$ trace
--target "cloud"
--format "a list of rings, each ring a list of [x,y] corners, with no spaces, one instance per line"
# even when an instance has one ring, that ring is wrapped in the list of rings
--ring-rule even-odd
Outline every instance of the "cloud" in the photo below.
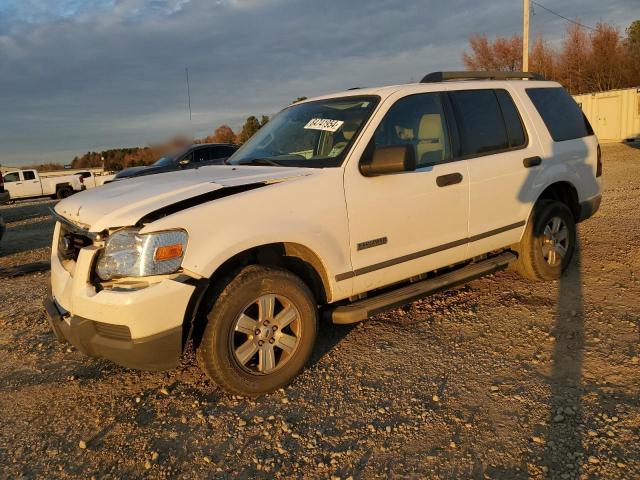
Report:
[[[69,152],[80,154],[90,149],[145,144],[191,128],[198,135],[209,133],[223,121],[238,129],[245,117],[252,114],[272,114],[300,95],[311,96],[356,86],[371,86],[419,80],[427,71],[461,68],[461,54],[470,33],[509,34],[520,31],[521,5],[505,0],[491,2],[394,0],[325,1],[299,0],[64,0],[55,2],[14,0],[0,6],[0,106],[0,162],[11,164],[39,161],[69,161]],[[600,19],[626,26],[635,0],[620,0],[604,3],[588,0],[580,3],[581,22],[594,23]],[[549,38],[560,39],[565,23],[537,9],[532,21],[532,33],[538,29]],[[185,66],[189,68],[194,126],[189,125],[186,104]],[[554,3],[553,9],[573,17],[575,5],[566,1]]]

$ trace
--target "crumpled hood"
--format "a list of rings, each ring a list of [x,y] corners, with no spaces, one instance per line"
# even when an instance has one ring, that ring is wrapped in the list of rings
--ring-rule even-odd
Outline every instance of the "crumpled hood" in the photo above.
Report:
[[[99,232],[106,229],[133,225],[149,213],[178,202],[211,192],[224,187],[233,187],[258,183],[274,183],[297,177],[315,174],[318,170],[303,168],[248,166],[225,166],[206,166],[200,168],[133,178],[112,183],[76,194],[58,203],[55,208],[56,212],[71,221],[93,232]]]

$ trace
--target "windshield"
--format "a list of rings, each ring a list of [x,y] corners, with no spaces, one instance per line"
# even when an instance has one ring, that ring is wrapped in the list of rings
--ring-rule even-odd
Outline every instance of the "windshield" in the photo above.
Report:
[[[273,118],[255,134],[226,162],[235,165],[248,164],[259,164],[323,168],[339,166],[363,125],[370,116],[380,97],[375,96],[361,96],[329,99],[305,103],[288,107]]]
[[[175,156],[171,155],[167,155],[162,157],[152,164],[153,166],[164,167],[168,166],[172,166]]]

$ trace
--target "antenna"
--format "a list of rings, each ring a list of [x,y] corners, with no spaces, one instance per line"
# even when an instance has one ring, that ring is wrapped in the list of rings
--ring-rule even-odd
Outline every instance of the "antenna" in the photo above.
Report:
[[[189,76],[188,67],[185,67],[186,79],[187,91],[188,99],[188,103],[189,115],[190,123],[192,126],[192,116],[190,98],[190,93]]]

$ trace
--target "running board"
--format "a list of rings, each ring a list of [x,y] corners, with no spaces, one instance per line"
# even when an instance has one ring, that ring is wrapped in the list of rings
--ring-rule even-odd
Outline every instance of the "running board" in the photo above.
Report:
[[[447,273],[384,293],[335,308],[331,313],[332,323],[337,324],[349,324],[362,321],[375,314],[401,306],[442,290],[461,285],[478,278],[507,268],[509,264],[517,259],[516,255],[510,252],[506,252],[501,254]]]

